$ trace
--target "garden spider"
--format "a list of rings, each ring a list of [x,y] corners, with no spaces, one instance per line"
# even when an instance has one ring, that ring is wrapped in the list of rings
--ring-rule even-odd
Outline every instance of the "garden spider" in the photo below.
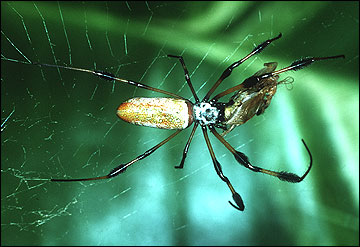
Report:
[[[174,133],[153,147],[129,162],[120,165],[112,169],[107,175],[98,177],[74,179],[49,179],[57,182],[84,181],[106,179],[112,178],[124,172],[130,166],[136,162],[148,156],[188,127],[194,122],[194,126],[183,151],[181,163],[174,168],[183,168],[185,159],[196,129],[200,125],[217,174],[228,186],[236,205],[229,201],[234,208],[243,211],[245,207],[242,198],[235,190],[230,181],[223,173],[221,165],[216,158],[208,136],[207,129],[231,152],[239,163],[252,171],[264,173],[278,178],[284,181],[295,183],[301,182],[308,174],[312,166],[312,155],[304,140],[302,141],[310,157],[310,163],[305,173],[301,176],[288,172],[283,171],[277,172],[252,165],[245,154],[234,149],[223,137],[237,126],[243,124],[256,115],[262,114],[269,105],[272,98],[276,92],[278,84],[291,82],[292,78],[288,77],[281,81],[278,81],[280,73],[299,70],[316,61],[340,58],[344,58],[344,55],[325,57],[311,57],[298,60],[286,67],[276,71],[277,62],[265,63],[265,67],[241,83],[218,94],[210,99],[211,96],[224,79],[228,78],[234,69],[254,55],[259,53],[271,43],[281,37],[281,33],[276,37],[268,40],[257,46],[247,55],[226,68],[220,77],[201,101],[199,99],[192,85],[189,74],[182,56],[167,55],[170,57],[179,59],[185,73],[185,79],[195,99],[195,103],[176,94],[142,84],[134,81],[117,78],[112,74],[105,72],[55,65],[31,63],[40,66],[54,67],[90,73],[110,81],[114,80],[171,96],[171,98],[133,98],[121,104],[116,113],[121,119],[134,124],[166,129],[177,129]],[[217,101],[222,97],[235,92],[227,103]],[[215,128],[223,128],[223,133],[219,134]]]

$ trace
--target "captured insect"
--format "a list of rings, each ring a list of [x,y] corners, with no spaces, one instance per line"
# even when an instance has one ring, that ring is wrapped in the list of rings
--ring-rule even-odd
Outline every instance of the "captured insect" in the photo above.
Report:
[[[243,124],[256,115],[262,114],[269,105],[276,91],[279,84],[291,83],[293,79],[289,77],[279,81],[279,74],[289,71],[297,71],[317,61],[340,58],[346,58],[342,55],[323,57],[309,57],[297,60],[287,67],[277,70],[277,62],[265,63],[263,68],[239,84],[220,93],[211,98],[211,96],[217,88],[226,78],[230,76],[233,70],[251,57],[261,52],[270,44],[281,37],[281,33],[276,37],[269,39],[257,46],[246,56],[230,65],[221,75],[202,100],[200,101],[192,85],[187,67],[182,56],[168,55],[168,57],[179,59],[185,74],[185,79],[193,95],[195,103],[176,94],[152,87],[133,81],[119,78],[111,73],[71,67],[37,63],[30,63],[34,65],[59,68],[89,73],[106,80],[122,82],[137,87],[161,93],[172,97],[164,98],[147,98],[141,97],[129,99],[120,105],[117,110],[118,117],[127,122],[138,125],[164,129],[172,129],[177,130],[158,144],[127,163],[121,164],[111,170],[107,175],[89,178],[69,179],[50,179],[50,181],[61,182],[98,180],[112,178],[126,171],[128,167],[150,155],[156,150],[194,123],[191,133],[183,151],[180,164],[174,168],[183,168],[188,151],[196,129],[200,125],[216,172],[222,181],[226,183],[230,190],[235,204],[229,201],[234,208],[243,211],[245,207],[242,198],[235,190],[230,181],[223,173],[222,168],[216,157],[208,136],[207,129],[231,152],[238,163],[254,172],[259,172],[273,176],[283,181],[294,183],[299,183],[306,177],[312,166],[312,155],[304,140],[302,141],[308,153],[310,160],[308,167],[302,177],[290,172],[282,171],[278,172],[262,168],[251,164],[248,157],[243,153],[234,149],[223,137],[238,126]],[[228,102],[219,102],[219,99],[234,92]],[[224,131],[219,134],[215,128],[219,128]]]

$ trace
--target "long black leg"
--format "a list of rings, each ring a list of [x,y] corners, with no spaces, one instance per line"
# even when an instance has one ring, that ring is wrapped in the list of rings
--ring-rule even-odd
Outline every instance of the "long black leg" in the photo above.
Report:
[[[96,180],[107,179],[114,177],[124,172],[130,166],[136,162],[145,158],[151,154],[155,151],[160,147],[169,141],[183,130],[178,130],[161,142],[145,152],[129,162],[124,164],[122,164],[111,170],[107,175],[103,176],[90,178],[70,179],[50,179],[50,181],[61,182],[82,181]]]
[[[140,83],[130,80],[121,79],[110,73],[101,71],[95,71],[86,69],[70,67],[58,65],[45,64],[34,62],[32,63],[25,63],[23,64],[42,66],[48,67],[52,67],[70,70],[88,73],[92,74],[101,78],[105,80],[111,81],[115,80],[116,81],[122,82],[131,85],[148,90],[157,92],[168,95],[175,98],[182,99],[186,100],[186,99],[176,94],[163,90],[145,85],[145,84]],[[7,60],[10,61],[12,60]]]
[[[311,64],[316,61],[324,60],[341,58],[345,58],[345,56],[343,55],[336,55],[338,56],[320,57],[311,57],[298,60],[294,62],[289,66],[279,70],[269,73],[264,74],[260,76],[256,77],[258,81],[259,80],[265,79],[267,78],[284,72],[292,70],[296,71],[302,69],[307,66]]]
[[[301,59],[294,62],[289,66],[286,67],[279,70],[278,70],[258,76],[253,76],[248,78],[241,84],[237,85],[222,92],[213,97],[211,101],[216,101],[220,98],[226,95],[239,90],[242,88],[250,87],[254,85],[260,81],[261,80],[292,70],[295,71],[302,69],[316,61],[324,60],[341,58],[345,58],[345,56],[343,55],[336,55],[338,56],[322,57],[313,57]]]
[[[245,207],[244,206],[241,196],[236,192],[228,178],[223,174],[222,169],[220,164],[217,160],[216,158],[212,147],[207,133],[206,126],[201,126],[207,146],[209,150],[215,169],[218,175],[228,186],[232,194],[232,196],[236,204],[235,206],[230,200],[229,202],[233,207],[241,211],[243,211]]]
[[[243,88],[244,88],[244,83],[238,85],[228,89],[218,94],[211,99],[211,101],[215,102],[222,97],[231,93],[238,91]]]
[[[248,59],[254,55],[259,53],[269,45],[269,44],[278,39],[282,36],[281,32],[277,37],[270,39],[267,40],[253,49],[253,51],[251,52],[246,56],[240,60],[236,62],[231,65],[225,70],[217,81],[209,91],[204,98],[203,101],[208,102],[211,95],[221,83],[223,80],[227,78],[231,74],[232,70],[239,66],[241,64]]]
[[[302,138],[302,141],[308,153],[310,158],[310,162],[309,166],[307,170],[301,177],[293,173],[283,171],[279,172],[277,172],[265,169],[255,166],[251,165],[247,156],[243,153],[235,150],[215,129],[215,127],[209,127],[211,132],[215,135],[234,156],[237,161],[242,165],[247,168],[255,172],[259,172],[274,176],[284,181],[295,183],[301,182],[307,175],[309,172],[312,166],[312,157],[311,153],[304,140]]]
[[[188,150],[193,137],[196,130],[198,126],[198,122],[195,122],[195,124],[190,135],[188,140],[183,151],[183,154],[182,159],[180,163],[180,165],[174,167],[177,168],[182,169],[184,166],[185,158],[186,160]]]
[[[185,78],[190,89],[194,97],[195,101],[195,103],[199,103],[199,99],[195,91],[191,82],[189,73],[182,56],[172,55],[168,55],[168,57],[177,58],[178,58],[183,68],[185,76]],[[184,162],[186,158],[189,147],[195,132],[198,126],[198,123],[196,122],[191,133],[189,138],[185,146],[183,153],[182,159],[179,165],[174,167],[182,169],[184,165]]]
[[[189,73],[184,61],[183,57],[181,56],[172,55],[168,55],[168,57],[178,58],[183,68],[185,74],[185,78],[195,99],[195,103],[198,103],[199,101],[199,99],[195,91],[191,82]]]

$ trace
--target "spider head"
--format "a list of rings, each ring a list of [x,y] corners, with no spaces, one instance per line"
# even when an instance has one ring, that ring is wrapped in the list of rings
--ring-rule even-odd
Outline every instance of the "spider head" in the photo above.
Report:
[[[223,120],[224,104],[220,103],[210,102],[211,103],[205,102],[199,102],[193,106],[193,112],[195,121],[198,121],[201,126],[213,125],[217,124]]]

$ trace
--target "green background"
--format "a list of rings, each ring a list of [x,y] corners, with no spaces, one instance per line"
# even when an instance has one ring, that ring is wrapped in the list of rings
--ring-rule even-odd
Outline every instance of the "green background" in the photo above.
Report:
[[[358,2],[115,2],[34,2],[5,2],[1,1],[1,119],[4,124],[1,135],[1,245],[314,245],[359,245],[359,63]],[[295,79],[291,90],[281,85],[271,104],[264,114],[235,129],[226,139],[238,150],[247,154],[253,164],[275,170],[284,170],[302,174],[308,166],[308,156],[300,140],[304,138],[313,154],[314,166],[307,178],[299,184],[290,184],[266,175],[254,173],[240,166],[226,149],[211,135],[211,141],[224,171],[244,200],[245,212],[236,211],[226,202],[232,198],[228,188],[216,175],[201,130],[196,132],[183,170],[173,169],[181,161],[181,154],[191,130],[187,129],[149,157],[132,166],[126,173],[114,179],[95,182],[56,183],[38,179],[66,177],[76,178],[106,175],[113,167],[132,159],[170,135],[172,131],[140,127],[121,122],[115,114],[118,104],[134,96],[163,96],[156,93],[102,80],[84,73],[25,65],[6,60],[31,61],[110,71],[122,78],[137,81],[193,99],[184,79],[182,68],[176,60],[167,58],[166,54],[183,55],[197,93],[202,98],[228,65],[241,58],[266,39],[276,36],[280,31],[284,36],[234,71],[216,92],[241,83],[243,79],[261,69],[263,63],[277,61],[281,69],[301,57],[345,54],[347,58],[316,63],[302,70],[285,74]]]

